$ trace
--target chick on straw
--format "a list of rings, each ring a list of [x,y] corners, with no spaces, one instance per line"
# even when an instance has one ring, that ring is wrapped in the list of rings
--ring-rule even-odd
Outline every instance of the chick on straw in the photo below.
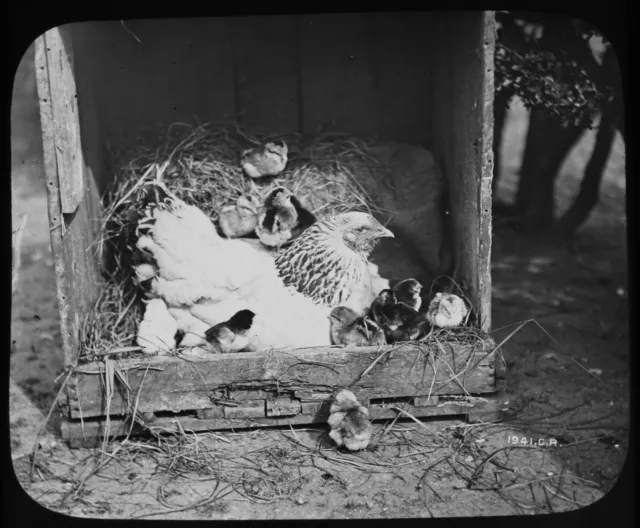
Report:
[[[392,289],[398,303],[403,303],[419,312],[422,304],[421,292],[423,287],[421,283],[415,279],[409,278],[400,282]]]
[[[388,344],[400,341],[410,341],[418,339],[426,334],[429,324],[426,318],[412,308],[403,303],[398,302],[392,290],[387,289],[380,292],[377,298],[373,301],[369,312],[371,317],[384,332]]]
[[[448,293],[437,293],[430,303],[428,309],[426,317],[429,322],[434,326],[442,328],[448,328],[460,326],[463,322],[470,311],[463,299],[456,295]]]
[[[332,310],[329,316],[331,324],[331,338],[334,345],[349,346],[382,346],[387,344],[383,330],[372,320],[368,317],[359,317],[356,312],[345,306],[338,306]]]
[[[256,228],[258,221],[258,210],[260,205],[257,199],[253,196],[241,195],[238,199],[236,204],[223,207],[219,216],[219,223],[221,230],[226,237],[231,238],[236,238],[245,236],[251,234]]]
[[[249,332],[252,326],[255,314],[250,310],[241,310],[234,315],[227,321],[217,324],[210,328],[205,332],[205,336],[208,350],[213,353],[228,353],[240,351],[249,345],[250,339]]]
[[[284,187],[277,187],[267,195],[255,229],[256,234],[262,243],[269,248],[279,248],[300,236],[303,231],[314,223],[316,219],[314,215],[303,207],[294,195]]]
[[[330,409],[330,415],[328,419],[328,424],[331,428],[329,435],[339,447],[344,445],[349,451],[355,451],[364,449],[368,446],[371,436],[371,424],[369,420],[369,413],[367,409],[358,402],[354,394],[347,389],[341,389],[336,394]]]
[[[244,150],[242,153],[240,162],[243,169],[248,176],[254,179],[271,176],[275,176],[283,171],[288,160],[288,145],[283,141],[276,141],[274,142],[269,142],[263,145]]]

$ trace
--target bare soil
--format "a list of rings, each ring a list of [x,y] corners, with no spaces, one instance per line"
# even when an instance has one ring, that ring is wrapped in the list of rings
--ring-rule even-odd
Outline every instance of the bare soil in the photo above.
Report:
[[[507,399],[509,411],[501,424],[468,425],[461,421],[427,421],[424,426],[401,420],[387,431],[387,423],[376,424],[370,448],[359,454],[340,452],[327,438],[325,429],[270,430],[190,436],[173,461],[154,453],[153,442],[132,439],[115,454],[98,457],[86,450],[70,450],[62,443],[43,445],[30,478],[32,434],[24,434],[26,424],[35,420],[26,405],[12,405],[11,423],[15,473],[28,494],[45,507],[75,516],[128,518],[144,514],[157,518],[214,519],[333,518],[508,515],[573,510],[592,503],[611,489],[623,467],[628,447],[629,415],[629,347],[626,248],[624,145],[618,137],[603,181],[601,202],[571,246],[559,244],[549,237],[532,240],[496,219],[493,246],[493,328],[498,342],[523,321],[532,320],[510,339],[504,349],[507,366]],[[19,289],[13,300],[11,378],[43,413],[47,414],[60,384],[55,382],[63,367],[42,167],[42,150],[32,65],[26,60],[17,74],[12,113],[12,188],[14,220],[28,212]],[[513,196],[527,119],[526,111],[518,105],[510,113],[507,124],[500,195],[507,201]],[[565,163],[557,188],[559,209],[566,208],[577,187],[595,137],[592,131],[583,138]],[[544,447],[514,445],[513,437],[547,441]],[[96,460],[109,461],[96,469]],[[189,465],[189,457],[202,465]]]

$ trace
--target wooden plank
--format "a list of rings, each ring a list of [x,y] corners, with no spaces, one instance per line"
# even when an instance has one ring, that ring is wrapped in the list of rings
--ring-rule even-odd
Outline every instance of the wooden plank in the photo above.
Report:
[[[248,400],[236,407],[231,407],[227,406],[223,407],[223,414],[225,419],[239,419],[262,418],[265,416],[265,400]]]
[[[52,252],[56,277],[56,294],[60,316],[61,335],[65,366],[76,364],[82,322],[80,317],[88,311],[97,295],[98,273],[98,260],[94,252],[87,250],[96,238],[96,215],[100,213],[99,198],[95,185],[87,179],[92,184],[85,187],[83,197],[73,215],[64,214],[61,193],[61,175],[62,165],[58,165],[58,148],[59,124],[66,99],[64,87],[57,82],[50,83],[50,67],[45,34],[35,41],[35,67],[42,134],[44,167]],[[87,178],[91,177],[90,169],[82,166]],[[71,122],[78,117],[71,114],[65,117]],[[83,161],[78,147],[75,159]],[[67,211],[73,208],[67,203]]]
[[[432,405],[437,405],[439,401],[439,396],[430,396],[416,396],[413,401],[414,406],[418,407],[422,407]]]
[[[224,418],[224,406],[218,406],[210,408],[202,409],[196,411],[196,415],[198,419],[220,419]]]
[[[373,58],[372,62],[377,93],[377,111],[379,115],[380,140],[404,142],[429,147],[431,143],[431,80],[433,76],[432,51],[430,39],[430,27],[434,19],[433,12],[407,12],[371,13],[365,16],[372,35]]]
[[[40,56],[40,67],[46,60],[46,69],[49,85],[49,96],[50,114],[52,120],[53,146],[58,173],[61,213],[70,214],[75,212],[84,195],[83,163],[76,89],[73,66],[73,52],[69,26],[61,26],[48,31],[41,37],[42,41],[40,52],[44,51],[44,57]]]
[[[454,251],[457,258],[455,275],[463,280],[470,287],[473,304],[476,308],[483,329],[488,331],[491,326],[491,288],[490,265],[491,241],[491,183],[493,172],[493,60],[495,41],[495,20],[492,12],[471,12],[438,14],[438,23],[433,26],[433,40],[438,43],[433,82],[434,92],[433,130],[434,150],[439,156],[449,183],[450,205],[452,219]]]
[[[184,417],[158,417],[152,426],[164,431],[178,431],[182,429],[196,431],[262,428],[304,424],[326,424],[329,414],[329,406],[326,402],[314,413],[305,413],[287,417],[261,417],[244,419],[232,419]],[[390,405],[384,404],[374,404],[369,407],[372,422],[395,419],[400,409],[417,418],[470,415],[472,420],[475,413],[479,413],[496,405],[491,398],[474,398],[473,403],[467,403],[463,400],[453,403],[419,407],[404,403]],[[87,447],[95,447],[100,443],[105,430],[105,422],[101,420],[90,420],[83,423],[79,421],[63,420],[61,427],[62,436],[72,448]],[[112,419],[108,435],[112,438],[127,435],[130,425],[122,419]],[[133,435],[145,434],[145,430],[136,423],[132,431]],[[411,419],[401,414],[399,421],[403,422]]]
[[[240,17],[232,21],[234,69],[236,80],[236,103],[238,110],[238,119],[241,124],[265,128],[272,132],[292,132],[298,129],[298,77],[296,52],[295,18],[291,16],[260,16]]]
[[[230,23],[228,18],[200,18],[139,19],[126,21],[124,26],[120,21],[80,22],[73,26],[78,81],[92,94],[103,134],[114,147],[128,146],[141,134],[158,125],[165,127],[177,122],[181,123],[235,121],[236,115]],[[96,61],[100,62],[100,68],[95,67]],[[146,136],[153,139],[153,133]]]
[[[266,417],[275,417],[294,416],[300,413],[302,409],[300,401],[289,398],[280,398],[272,400],[267,400],[266,405]]]
[[[144,384],[139,394],[138,411],[145,412],[196,410],[211,407],[210,394],[222,390],[304,391],[331,394],[338,387],[351,387],[363,401],[388,396],[411,396],[423,394],[440,394],[484,393],[494,391],[493,359],[484,357],[493,347],[493,342],[488,340],[475,346],[444,343],[442,347],[416,343],[382,348],[389,353],[360,380],[362,374],[378,356],[378,348],[372,347],[342,349],[333,347],[301,349],[294,352],[274,351],[267,353],[241,353],[184,359],[167,356],[119,360],[120,369],[128,371],[128,382],[134,394],[138,394],[140,384],[144,377]],[[104,366],[100,361],[82,365],[74,375],[74,390],[69,394],[70,418],[101,416],[104,412],[102,381]],[[126,400],[117,390],[111,401],[111,411],[114,415],[127,413]],[[467,368],[477,362],[477,367],[471,370]]]
[[[331,402],[328,398],[327,400],[315,401],[301,401],[301,410],[302,414],[314,416],[320,413],[328,415]]]
[[[369,35],[362,14],[302,15],[299,19],[299,41],[301,57],[301,80],[303,127],[304,133],[315,133],[321,127],[323,132],[338,132],[364,136],[376,135],[379,129],[376,94],[371,64]]]

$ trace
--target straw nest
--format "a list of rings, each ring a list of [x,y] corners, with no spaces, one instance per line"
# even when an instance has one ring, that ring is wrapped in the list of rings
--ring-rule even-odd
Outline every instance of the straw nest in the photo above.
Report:
[[[105,212],[96,246],[99,259],[104,262],[108,271],[104,292],[85,323],[81,356],[93,356],[114,348],[133,347],[135,340],[135,329],[141,316],[141,311],[131,279],[131,260],[136,222],[147,200],[153,181],[162,180],[174,194],[187,203],[198,207],[217,223],[220,210],[225,206],[235,204],[241,193],[263,198],[275,186],[287,187],[318,217],[356,210],[379,215],[385,212],[373,196],[375,184],[383,173],[384,168],[370,152],[373,143],[344,135],[318,135],[311,137],[298,134],[274,134],[262,130],[241,128],[235,125],[197,126],[173,124],[159,145],[147,140],[128,148],[112,152],[114,178],[104,197]],[[288,146],[289,159],[285,170],[275,178],[256,182],[245,176],[239,163],[242,150],[272,140],[285,140]]]

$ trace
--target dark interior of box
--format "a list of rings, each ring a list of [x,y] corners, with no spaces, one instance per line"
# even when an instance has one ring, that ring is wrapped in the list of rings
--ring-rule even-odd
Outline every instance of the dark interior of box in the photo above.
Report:
[[[489,254],[479,239],[488,213],[479,202],[490,181],[486,163],[491,141],[492,65],[483,53],[494,44],[488,38],[487,19],[484,13],[405,13],[248,17],[209,19],[168,19],[78,23],[71,26],[73,64],[77,90],[88,193],[82,208],[97,211],[98,197],[112,177],[108,149],[128,143],[149,128],[177,123],[235,122],[242,125],[263,127],[275,132],[338,132],[423,146],[432,151],[448,180],[450,232],[454,248],[456,274],[469,285],[485,327],[489,327],[489,284],[484,277],[488,262],[478,261],[479,252]],[[418,272],[410,254],[398,259],[398,248],[390,245],[378,254],[383,273],[388,259],[396,269],[395,275],[410,275]]]

